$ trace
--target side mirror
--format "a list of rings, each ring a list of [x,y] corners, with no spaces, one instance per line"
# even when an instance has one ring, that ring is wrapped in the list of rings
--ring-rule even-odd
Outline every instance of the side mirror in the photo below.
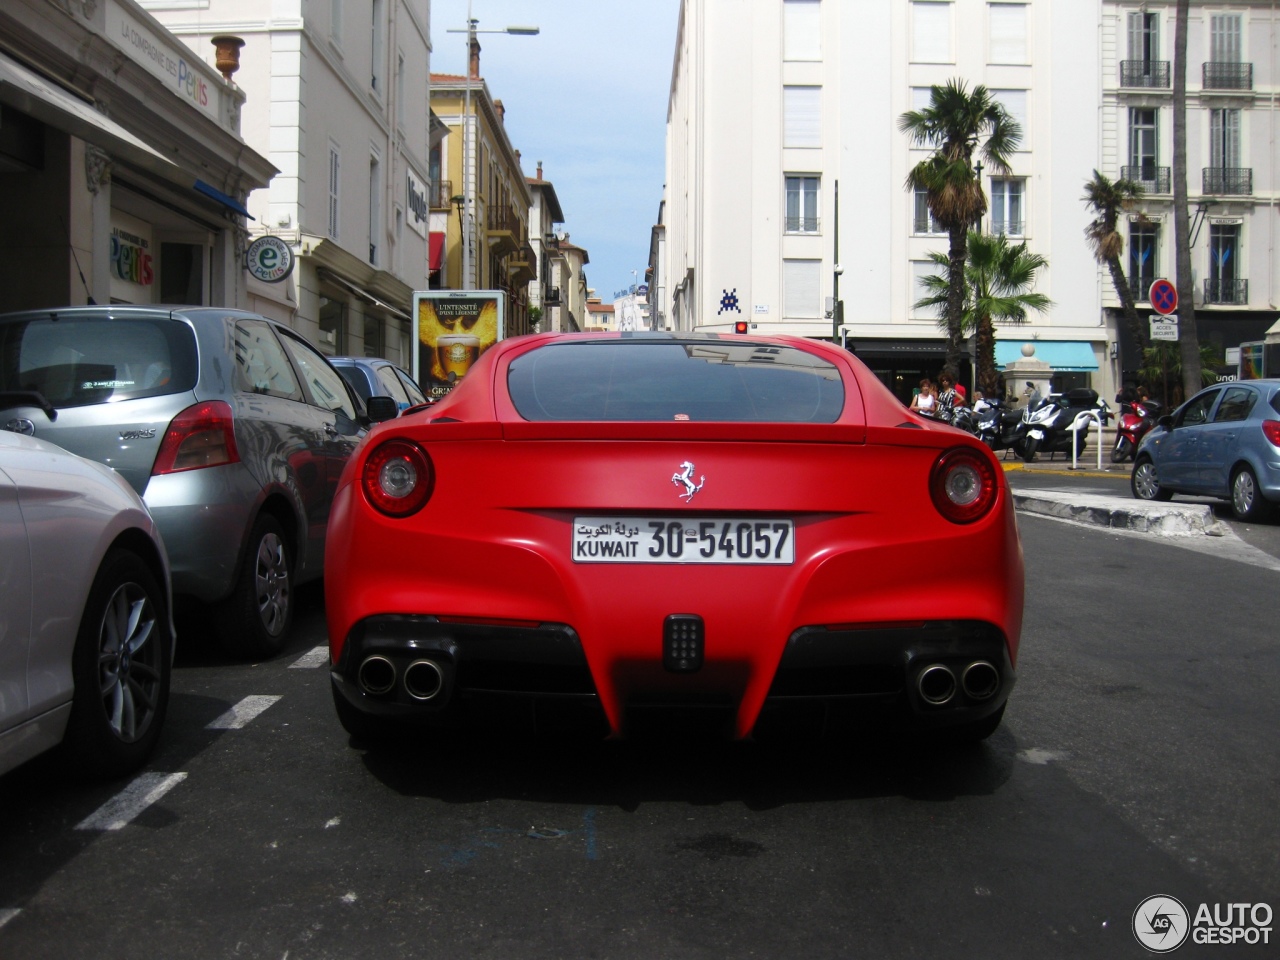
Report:
[[[1166,430],[1173,430],[1174,422],[1172,415],[1167,415],[1159,418],[1157,425],[1162,427]]]
[[[393,398],[385,396],[371,396],[366,403],[369,420],[374,423],[383,422],[398,417],[398,407],[396,402]]]

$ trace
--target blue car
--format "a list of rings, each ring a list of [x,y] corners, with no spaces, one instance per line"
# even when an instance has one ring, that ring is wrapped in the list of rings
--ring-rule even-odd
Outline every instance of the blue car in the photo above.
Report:
[[[399,413],[410,407],[429,403],[421,389],[409,374],[387,359],[349,356],[329,358],[331,363],[360,398],[366,403],[371,396],[388,396],[395,400]]]
[[[1168,501],[1175,493],[1229,499],[1237,519],[1259,522],[1273,514],[1280,501],[1280,378],[1221,383],[1200,391],[1169,416],[1163,417],[1139,445],[1131,478],[1132,494],[1139,499]]]

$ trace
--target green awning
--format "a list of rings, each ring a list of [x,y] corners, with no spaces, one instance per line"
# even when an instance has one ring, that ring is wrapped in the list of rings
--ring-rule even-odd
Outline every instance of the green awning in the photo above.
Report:
[[[1095,371],[1099,369],[1091,343],[1083,341],[1014,341],[996,341],[996,367],[1002,369],[1010,363],[1023,359],[1022,349],[1023,343],[1031,342],[1035,348],[1034,358],[1048,363],[1052,369],[1057,371],[1078,372]]]

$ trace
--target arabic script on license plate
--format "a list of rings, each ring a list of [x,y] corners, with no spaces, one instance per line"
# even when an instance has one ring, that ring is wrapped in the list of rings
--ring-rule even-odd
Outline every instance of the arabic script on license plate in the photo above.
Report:
[[[792,564],[794,560],[794,529],[792,520],[745,518],[703,518],[685,516],[681,517],[577,517],[573,522],[572,555],[574,562],[746,564]]]

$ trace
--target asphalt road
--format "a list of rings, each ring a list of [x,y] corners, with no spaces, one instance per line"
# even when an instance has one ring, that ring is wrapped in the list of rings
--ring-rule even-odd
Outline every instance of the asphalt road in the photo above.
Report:
[[[377,755],[352,746],[334,718],[322,657],[323,623],[318,590],[303,591],[307,607],[287,655],[255,666],[223,661],[197,623],[185,623],[171,711],[162,744],[143,780],[83,787],[60,780],[39,760],[0,780],[0,958],[547,958],[1144,957],[1130,920],[1145,897],[1167,893],[1188,905],[1265,902],[1280,910],[1280,847],[1273,814],[1280,805],[1280,645],[1272,611],[1280,572],[1146,538],[1022,516],[1029,590],[1018,682],[1003,726],[985,745],[957,750],[850,745],[766,749],[747,744],[708,747],[465,742],[417,744]],[[1280,951],[1271,946],[1182,946],[1174,956],[1273,957]],[[132,791],[162,795],[136,813],[121,800]]]

